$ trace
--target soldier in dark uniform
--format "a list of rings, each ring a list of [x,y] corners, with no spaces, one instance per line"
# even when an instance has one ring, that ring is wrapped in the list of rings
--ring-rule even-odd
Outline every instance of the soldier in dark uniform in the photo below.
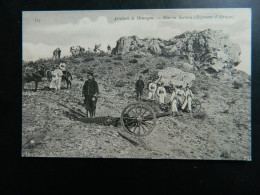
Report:
[[[137,96],[137,100],[140,99],[141,101],[141,95],[142,97],[144,87],[144,83],[142,79],[142,76],[140,76],[135,85],[136,92]]]
[[[99,91],[98,90],[98,85],[93,76],[93,73],[88,73],[88,80],[85,81],[83,88],[82,94],[85,98],[85,100],[87,96],[92,96],[89,98],[93,98],[92,97],[97,95]]]
[[[93,73],[88,73],[88,79],[89,80],[85,81],[82,92],[82,96],[85,97],[84,103],[85,105],[86,110],[92,112],[95,111],[96,107],[97,100],[97,96],[99,92],[98,87],[98,85],[94,78]],[[92,115],[91,113],[89,114]]]

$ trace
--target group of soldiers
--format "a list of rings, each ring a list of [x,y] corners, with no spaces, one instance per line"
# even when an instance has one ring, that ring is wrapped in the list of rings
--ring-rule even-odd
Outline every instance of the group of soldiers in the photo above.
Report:
[[[58,48],[54,50],[53,53],[53,59],[60,59],[61,53],[61,52],[60,48]]]
[[[192,99],[194,96],[190,88],[189,84],[186,84],[186,86],[172,84],[171,88],[172,88],[170,99],[168,103],[169,104],[171,105],[171,109],[172,115],[179,115],[179,106],[182,111],[185,111],[187,106],[187,110],[191,116],[192,112]],[[162,77],[160,77],[160,78],[149,83],[147,89],[148,87],[148,96],[147,100],[150,101],[154,102],[158,100],[159,104],[162,105],[162,106],[166,104],[165,100],[167,95],[167,93],[163,82],[161,81]],[[143,93],[145,86],[141,76],[140,76],[135,85],[137,100],[141,100],[141,97]]]
[[[51,74],[51,81],[49,87],[52,90],[56,90],[54,91],[60,90],[62,77],[64,71],[66,71],[66,64],[63,62],[62,61],[59,65],[55,66],[52,67]]]

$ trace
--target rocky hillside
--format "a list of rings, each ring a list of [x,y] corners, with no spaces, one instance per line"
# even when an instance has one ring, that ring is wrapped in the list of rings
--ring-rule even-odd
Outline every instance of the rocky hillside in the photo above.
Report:
[[[251,79],[246,73],[232,68],[239,64],[240,48],[229,41],[228,37],[219,31],[206,30],[201,32],[188,32],[167,41],[156,39],[140,39],[134,36],[130,37],[121,37],[113,51],[117,55],[94,55],[84,54],[63,58],[73,76],[72,89],[55,92],[45,91],[44,87],[48,85],[47,81],[40,84],[38,93],[32,92],[33,87],[31,83],[25,86],[26,90],[23,94],[23,155],[28,156],[88,157],[152,158],[195,159],[216,159],[249,160],[251,155],[250,97]],[[65,109],[56,104],[60,101],[71,107],[85,111],[78,103],[83,100],[81,96],[81,90],[89,70],[93,71],[100,88],[100,94],[97,106],[97,116],[119,116],[124,107],[129,103],[135,102],[134,84],[140,75],[144,76],[145,85],[150,80],[164,74],[168,70],[176,70],[183,74],[194,75],[192,89],[196,98],[202,102],[202,108],[200,112],[192,117],[185,113],[179,118],[170,117],[160,118],[154,131],[149,135],[143,138],[137,138],[129,135],[119,127],[104,127],[93,124],[86,124],[68,119],[64,113]],[[137,142],[137,146],[118,136],[117,132],[124,133]],[[35,63],[51,66],[59,62],[47,59],[38,61]],[[143,96],[147,97],[146,89]],[[165,100],[169,100],[170,93]],[[215,71],[209,71],[210,67]]]
[[[113,51],[113,53],[117,53],[124,54],[128,52],[136,53],[149,54],[154,54],[160,56],[169,56],[171,57],[178,56],[187,60],[189,63],[197,68],[203,68],[209,72],[219,72],[220,70],[229,69],[234,67],[238,65],[240,61],[239,57],[241,53],[239,46],[231,42],[228,35],[223,34],[223,32],[219,30],[214,30],[209,29],[199,32],[195,31],[191,32],[186,32],[169,40],[165,40],[150,38],[141,39],[136,36],[127,37],[123,37],[118,40],[116,46]]]

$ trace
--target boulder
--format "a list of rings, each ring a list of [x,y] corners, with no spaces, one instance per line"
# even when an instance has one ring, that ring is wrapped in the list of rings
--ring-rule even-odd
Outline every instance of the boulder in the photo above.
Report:
[[[239,46],[235,44],[229,39],[228,35],[224,34],[221,30],[216,30],[208,29],[200,32],[194,31],[190,32],[188,31],[180,35],[175,37],[168,40],[165,40],[150,38],[141,39],[136,36],[127,37],[123,37],[118,40],[116,46],[113,51],[113,53],[119,53],[124,54],[130,51],[134,51],[135,54],[140,54],[144,55],[148,54],[155,55],[167,56],[172,57],[177,56],[181,57],[185,60],[190,64],[194,66],[197,64],[201,64],[200,66],[204,68],[209,73],[215,73],[221,71],[226,68],[231,69],[236,66],[240,63],[240,59],[241,50]]]
[[[164,85],[168,86],[172,84],[175,85],[181,85],[185,87],[188,83],[191,87],[192,86],[192,82],[196,79],[195,75],[191,73],[185,72],[181,70],[176,68],[169,67],[159,71],[158,74],[159,77],[162,77],[162,81],[164,84]]]

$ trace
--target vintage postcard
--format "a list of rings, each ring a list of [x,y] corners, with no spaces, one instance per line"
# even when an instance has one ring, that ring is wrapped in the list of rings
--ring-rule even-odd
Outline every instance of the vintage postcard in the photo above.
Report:
[[[22,157],[126,158],[165,159],[239,160],[251,161],[251,9],[247,8],[240,9],[156,9],[134,10],[72,11],[26,11],[22,12],[23,54],[22,64],[23,72],[22,119]]]

